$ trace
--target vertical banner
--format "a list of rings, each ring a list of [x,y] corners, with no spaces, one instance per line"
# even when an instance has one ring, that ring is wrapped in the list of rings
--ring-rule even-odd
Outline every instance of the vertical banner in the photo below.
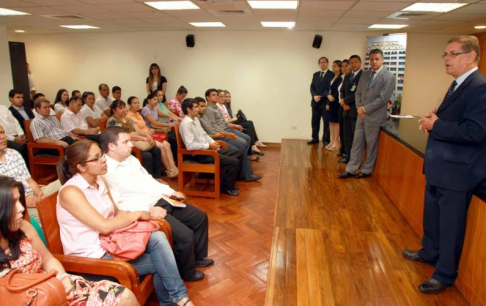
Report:
[[[406,59],[406,53],[407,33],[401,33],[399,34],[390,34],[379,36],[369,36],[367,40],[367,50],[365,62],[365,69],[370,69],[369,60],[369,52],[374,49],[379,49],[383,51],[384,55],[384,66],[392,73],[396,75],[396,79],[395,90],[391,97],[388,105],[388,109],[391,114],[396,115],[400,114],[403,91]]]

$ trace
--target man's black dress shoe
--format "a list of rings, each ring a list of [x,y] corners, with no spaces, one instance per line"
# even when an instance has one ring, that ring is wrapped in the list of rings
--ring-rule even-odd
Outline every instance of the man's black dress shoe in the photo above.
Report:
[[[233,190],[221,189],[221,193],[226,194],[232,196],[238,196],[239,194],[240,193],[236,190]]]
[[[418,251],[413,251],[405,249],[402,251],[403,256],[410,260],[420,262],[425,262],[425,260],[421,258],[418,254]]]
[[[450,286],[432,278],[429,279],[429,280],[423,283],[418,286],[419,290],[424,293],[435,294],[439,293],[443,291],[448,287]]]
[[[360,172],[359,174],[355,175],[355,178],[359,179],[364,178],[371,176],[371,174],[367,174]]]
[[[204,279],[204,273],[200,271],[196,270],[192,276],[188,277],[183,277],[184,282],[185,281],[192,282],[198,281]]]
[[[252,150],[252,153],[260,156],[264,156],[265,154],[264,153],[260,151],[261,152],[255,151]]]
[[[210,266],[214,264],[214,260],[210,259],[199,259],[201,260],[196,260],[196,267],[199,268],[205,268]]]
[[[345,172],[340,173],[338,176],[338,178],[343,179],[354,177],[356,175],[354,175],[350,173],[345,171]]]
[[[338,160],[338,163],[342,163],[346,164],[350,161],[349,160],[345,158],[342,158]]]
[[[317,140],[310,140],[312,141],[308,141],[307,144],[310,145],[314,144],[318,144],[320,142]]]
[[[246,182],[257,181],[261,179],[262,177],[263,176],[259,176],[254,174],[250,176],[243,180]]]

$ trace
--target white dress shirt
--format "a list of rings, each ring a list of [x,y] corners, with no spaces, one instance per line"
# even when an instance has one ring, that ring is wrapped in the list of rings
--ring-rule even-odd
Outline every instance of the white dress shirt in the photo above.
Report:
[[[15,136],[24,135],[24,133],[18,121],[12,114],[10,110],[6,107],[2,105],[0,105],[0,122],[4,129],[7,136],[7,139],[14,142]]]
[[[75,129],[88,129],[88,125],[80,111],[76,114],[67,108],[61,117],[60,121],[62,126],[64,130],[68,133],[72,132]]]
[[[467,77],[477,70],[478,70],[478,67],[475,67],[466,72],[462,75],[456,79],[457,84],[454,89],[454,91],[464,82]]]
[[[110,97],[109,96],[105,99],[104,97],[100,96],[96,99],[95,105],[96,104],[102,111],[106,111],[104,110],[109,109],[112,103],[112,101]]]
[[[24,107],[23,106],[19,108],[20,107],[17,107],[12,104],[12,107],[18,111],[22,116],[25,120],[27,120],[31,119],[26,112]]]
[[[155,180],[143,167],[137,158],[130,156],[120,163],[106,155],[108,170],[104,177],[108,183],[111,194],[115,203],[119,209],[127,211],[149,211],[149,208],[152,207],[161,199],[162,195],[171,196],[175,191],[167,185],[162,184]]]
[[[93,105],[93,109],[92,109],[86,104],[85,104],[80,111],[80,112],[85,120],[87,117],[91,117],[93,119],[97,119],[102,117],[103,111],[95,104]]]
[[[198,118],[191,119],[189,116],[185,116],[180,125],[180,133],[183,141],[187,150],[205,150],[209,149],[209,144],[215,141],[204,131],[201,125]]]

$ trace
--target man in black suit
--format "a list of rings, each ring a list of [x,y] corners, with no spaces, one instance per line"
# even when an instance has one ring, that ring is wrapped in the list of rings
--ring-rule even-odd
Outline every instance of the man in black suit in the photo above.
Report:
[[[31,110],[27,107],[22,106],[24,105],[23,97],[23,93],[17,90],[13,89],[9,91],[9,99],[12,105],[9,108],[10,111],[15,118],[16,118],[24,132],[25,134],[25,130],[24,121],[26,120],[33,119],[35,116]]]
[[[341,88],[341,99],[340,103],[343,109],[343,137],[342,141],[345,149],[345,156],[337,161],[340,163],[347,163],[350,157],[356,124],[357,116],[357,111],[355,103],[355,93],[362,73],[361,66],[361,58],[357,55],[352,55],[349,61],[351,70],[350,74],[345,77],[343,85]]]
[[[486,79],[477,68],[480,55],[479,40],[473,36],[462,35],[450,38],[443,56],[447,74],[453,76],[454,80],[438,110],[434,109],[419,120],[420,129],[429,134],[424,160],[424,171],[426,182],[423,224],[424,234],[422,240],[422,249],[418,251],[403,250],[403,255],[410,260],[427,262],[435,267],[435,271],[429,280],[419,285],[421,291],[427,293],[438,293],[454,283],[459,265],[465,234],[467,211],[474,189],[486,178]]]
[[[321,71],[314,73],[310,89],[312,97],[311,103],[312,111],[312,119],[311,123],[312,127],[312,140],[306,143],[311,144],[315,144],[319,142],[320,119],[323,119],[324,124],[323,143],[326,145],[330,143],[329,123],[326,117],[326,110],[325,108],[331,82],[334,76],[334,73],[328,69],[328,59],[325,57],[321,57],[318,62]]]

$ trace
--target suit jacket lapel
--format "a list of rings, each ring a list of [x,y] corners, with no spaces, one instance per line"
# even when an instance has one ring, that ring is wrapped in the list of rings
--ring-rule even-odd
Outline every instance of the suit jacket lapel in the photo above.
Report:
[[[373,80],[373,81],[369,87],[370,88],[372,88],[377,82],[378,78],[382,78],[381,77],[383,73],[384,69],[386,69],[384,66],[375,76]],[[370,78],[372,73],[372,72],[370,69]],[[369,82],[369,77],[368,80]]]
[[[437,112],[439,112],[443,110],[453,103],[457,98],[461,96],[463,90],[468,84],[476,75],[480,71],[478,70],[474,72],[465,79],[461,84],[452,94],[448,99],[441,104]]]

